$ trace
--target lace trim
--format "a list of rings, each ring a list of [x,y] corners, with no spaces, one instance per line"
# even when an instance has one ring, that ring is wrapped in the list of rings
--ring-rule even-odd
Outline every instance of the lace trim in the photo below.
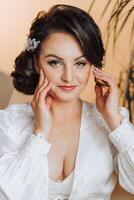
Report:
[[[70,195],[71,194],[56,193],[58,194],[49,194],[48,199],[49,200],[68,200]]]

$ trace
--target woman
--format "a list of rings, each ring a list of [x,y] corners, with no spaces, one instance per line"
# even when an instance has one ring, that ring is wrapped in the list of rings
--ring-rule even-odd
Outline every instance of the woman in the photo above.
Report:
[[[116,179],[115,169],[119,177],[120,185],[130,193],[134,193],[134,128],[129,121],[127,108],[122,107],[118,108],[118,90],[116,84],[111,75],[101,69],[104,54],[104,50],[99,29],[92,18],[84,11],[76,7],[64,5],[56,5],[51,8],[48,13],[40,12],[32,24],[25,48],[15,60],[15,71],[12,73],[14,86],[17,90],[26,94],[33,94],[33,98],[31,103],[11,105],[4,110],[0,110],[0,140],[1,144],[0,151],[1,155],[0,164],[0,180],[1,198],[13,200],[53,200],[85,200],[89,199],[100,200],[109,199],[116,183]],[[96,104],[86,102],[81,100],[79,96],[87,84],[91,71],[93,74],[96,82],[95,86],[96,100]],[[91,66],[95,68],[91,70]]]

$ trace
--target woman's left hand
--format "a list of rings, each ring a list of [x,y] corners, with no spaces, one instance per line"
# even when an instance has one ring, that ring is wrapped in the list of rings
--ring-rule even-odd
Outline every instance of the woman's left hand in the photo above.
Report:
[[[118,107],[118,88],[116,83],[112,76],[108,73],[104,71],[97,68],[94,68],[93,71],[94,77],[95,75],[96,80],[101,80],[106,82],[108,86],[105,87],[107,88],[105,92],[103,90],[103,85],[100,85],[96,83],[95,87],[96,99],[96,105],[98,110],[102,115],[103,116],[112,116],[118,114],[119,114]]]

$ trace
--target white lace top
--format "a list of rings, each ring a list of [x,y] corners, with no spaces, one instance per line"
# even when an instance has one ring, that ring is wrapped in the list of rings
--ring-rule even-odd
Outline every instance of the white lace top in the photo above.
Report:
[[[49,179],[48,188],[48,200],[68,200],[72,189],[74,175],[74,171],[72,171],[72,173],[62,181],[61,180],[57,181],[52,181],[54,180]]]

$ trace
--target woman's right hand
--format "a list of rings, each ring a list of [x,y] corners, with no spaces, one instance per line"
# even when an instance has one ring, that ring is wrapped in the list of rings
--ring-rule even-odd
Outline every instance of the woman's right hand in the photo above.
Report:
[[[49,83],[47,79],[48,78],[44,78],[44,75],[42,70],[40,70],[40,75],[39,82],[37,86],[31,103],[32,109],[33,110],[35,119],[34,124],[34,134],[43,133],[46,139],[48,139],[50,130],[52,125],[52,117],[51,110],[52,98],[49,96],[47,96],[48,91],[52,88],[52,83]]]

